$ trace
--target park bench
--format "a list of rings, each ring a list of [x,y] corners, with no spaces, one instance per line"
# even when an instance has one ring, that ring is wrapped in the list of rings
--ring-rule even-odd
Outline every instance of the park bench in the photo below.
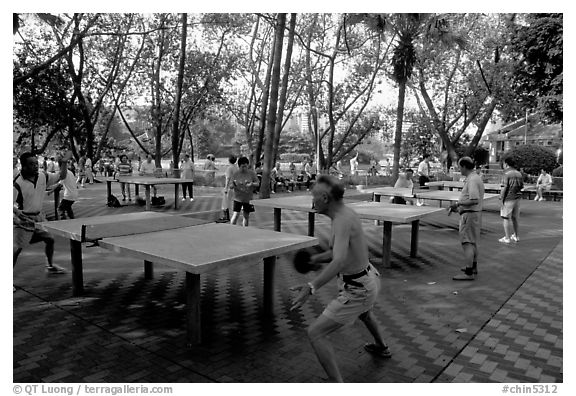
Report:
[[[552,189],[550,190],[544,190],[542,195],[547,201],[549,197],[553,201],[563,201],[563,189]],[[527,186],[522,190],[523,198],[532,199],[536,197],[537,191],[536,186]]]

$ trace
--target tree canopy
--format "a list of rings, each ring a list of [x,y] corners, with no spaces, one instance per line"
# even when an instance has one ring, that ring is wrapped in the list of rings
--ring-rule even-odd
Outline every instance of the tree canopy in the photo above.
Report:
[[[401,158],[408,158],[415,149],[454,161],[461,153],[474,154],[488,124],[498,119],[504,122],[523,116],[528,108],[538,113],[544,122],[562,122],[563,107],[563,14],[132,14],[62,14],[14,14],[13,81],[14,149],[29,148],[41,153],[68,146],[77,154],[83,150],[95,160],[114,148],[154,154],[157,162],[169,156],[176,165],[183,150],[199,157],[222,146],[237,147],[254,162],[266,158],[264,172],[294,141],[291,153],[319,156],[317,163],[324,169],[351,155],[365,139],[386,141],[394,137],[394,169],[397,173]],[[386,96],[397,98],[392,105],[383,103]],[[404,129],[405,112],[412,125]]]

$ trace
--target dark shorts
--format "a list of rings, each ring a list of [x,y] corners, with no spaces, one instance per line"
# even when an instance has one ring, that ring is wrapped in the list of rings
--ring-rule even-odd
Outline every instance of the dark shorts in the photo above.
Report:
[[[420,175],[419,178],[419,184],[421,187],[425,186],[426,183],[430,181],[429,177],[428,176]]]
[[[28,223],[24,225],[13,225],[13,247],[16,249],[20,249],[26,247],[27,245],[36,243],[42,241],[46,241],[53,240],[53,236],[49,232],[35,229],[33,223]],[[35,215],[28,216],[35,222],[41,222],[46,220],[43,214]]]
[[[246,213],[248,213],[253,212],[253,208],[251,204],[248,202],[249,203],[244,202],[240,202],[235,200],[233,202],[233,211],[235,212],[239,212],[242,210]]]

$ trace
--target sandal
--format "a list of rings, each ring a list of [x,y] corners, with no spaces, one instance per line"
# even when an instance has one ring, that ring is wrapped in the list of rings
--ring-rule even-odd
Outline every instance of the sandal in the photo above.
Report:
[[[365,343],[364,348],[366,351],[379,356],[383,358],[390,358],[392,355],[387,346],[385,347],[381,347],[375,344],[366,344]]]

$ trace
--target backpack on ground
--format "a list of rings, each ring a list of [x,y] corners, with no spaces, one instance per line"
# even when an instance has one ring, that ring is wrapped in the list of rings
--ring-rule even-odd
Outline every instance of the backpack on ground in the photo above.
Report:
[[[118,207],[122,207],[121,203],[119,201],[114,195],[110,194],[108,197],[107,204],[108,207],[112,207],[116,208]]]
[[[164,196],[159,196],[157,197],[152,197],[151,200],[151,205],[156,206],[160,206],[165,205],[165,200]]]

